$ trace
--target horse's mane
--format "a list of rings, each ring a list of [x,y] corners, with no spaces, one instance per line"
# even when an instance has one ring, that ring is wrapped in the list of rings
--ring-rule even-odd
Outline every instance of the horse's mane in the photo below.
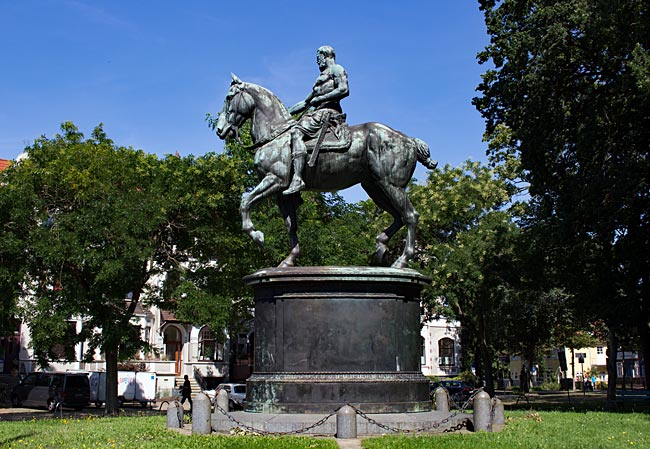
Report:
[[[245,82],[245,86],[261,93],[269,97],[275,101],[278,105],[281,111],[289,118],[291,118],[287,108],[281,100],[272,92],[266,88],[262,86],[253,83]]]

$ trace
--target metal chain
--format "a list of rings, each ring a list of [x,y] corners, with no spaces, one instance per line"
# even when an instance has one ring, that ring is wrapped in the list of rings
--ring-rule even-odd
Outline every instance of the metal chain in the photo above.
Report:
[[[216,409],[239,427],[250,432],[262,435],[277,436],[295,435],[303,433],[322,425],[330,418],[338,412],[338,409],[312,424],[306,427],[290,431],[280,432],[275,432],[258,429],[247,425],[239,421],[233,416],[216,403],[215,405]]]
[[[448,395],[452,405],[460,411],[463,411],[469,407],[469,406],[473,401],[475,396],[480,392],[484,390],[484,387],[480,387],[472,392],[470,396],[466,401],[462,403],[462,405],[457,402],[452,395],[451,396],[447,390],[448,394]],[[444,388],[446,391],[446,387],[441,387]]]
[[[391,432],[402,433],[407,433],[430,432],[435,429],[438,430],[440,427],[450,423],[457,416],[465,411],[474,398],[484,388],[480,388],[475,391],[462,406],[448,417],[440,421],[436,421],[427,426],[416,429],[402,429],[389,426],[379,422],[368,415],[351,404],[347,404],[355,410],[355,413],[370,423],[378,427]],[[215,402],[214,403],[215,408],[240,428],[253,433],[263,435],[271,435],[280,436],[301,434],[324,424],[328,419],[337,414],[339,408],[311,425],[295,430],[283,432],[276,432],[261,430],[245,424],[238,420]],[[467,426],[467,418],[456,425],[440,430],[441,433],[447,433],[459,431]]]
[[[428,426],[416,429],[402,429],[396,428],[380,423],[367,415],[360,410],[351,405],[350,406],[354,409],[357,414],[370,423],[375,425],[381,428],[392,432],[405,433],[430,432],[435,429],[437,430],[442,426],[450,423],[454,418],[467,409],[479,392],[483,391],[483,387],[475,390],[465,403],[456,411],[446,418],[438,422],[434,422],[429,425]],[[467,426],[467,420],[463,420],[461,423],[442,430],[443,433],[457,431]]]
[[[455,412],[448,417],[440,421],[434,421],[429,425],[421,428],[413,429],[402,429],[386,425],[377,421],[355,407],[350,405],[358,415],[370,423],[378,427],[391,432],[402,433],[407,433],[430,432],[435,429],[439,429],[440,427],[450,423],[450,421],[460,413],[459,411]],[[466,424],[464,420],[463,423],[459,424],[459,429],[464,427]],[[449,430],[444,429],[440,432],[448,432]]]

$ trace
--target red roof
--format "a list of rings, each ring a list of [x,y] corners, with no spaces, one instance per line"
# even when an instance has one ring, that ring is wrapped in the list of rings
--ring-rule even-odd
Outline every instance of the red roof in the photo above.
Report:
[[[180,321],[176,318],[174,313],[169,311],[161,310],[161,317],[163,322],[178,322]]]
[[[3,159],[0,159],[0,171],[2,171],[6,169],[11,165],[12,161]]]

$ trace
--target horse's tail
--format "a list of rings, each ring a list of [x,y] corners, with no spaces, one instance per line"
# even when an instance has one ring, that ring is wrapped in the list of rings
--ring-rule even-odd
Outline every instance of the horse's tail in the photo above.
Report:
[[[437,161],[431,159],[430,155],[430,151],[428,146],[423,140],[416,138],[412,139],[416,142],[417,152],[417,160],[422,164],[429,169],[434,170],[437,166]]]

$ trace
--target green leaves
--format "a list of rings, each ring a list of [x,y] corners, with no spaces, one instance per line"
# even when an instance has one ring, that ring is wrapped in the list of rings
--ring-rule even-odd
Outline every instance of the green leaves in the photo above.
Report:
[[[506,0],[502,2],[480,1],[492,43],[478,56],[481,63],[491,61],[496,68],[487,71],[478,89],[482,96],[474,98],[474,104],[486,120],[486,132],[491,160],[505,162],[508,176],[520,169],[520,177],[530,185],[531,203],[527,225],[544,227],[552,232],[544,242],[556,268],[556,284],[582,300],[572,312],[583,320],[605,319],[611,329],[636,327],[644,342],[643,347],[650,348],[649,301],[650,244],[646,236],[650,233],[650,191],[647,186],[650,172],[650,111],[648,107],[650,23],[647,19],[650,7],[647,1],[635,0],[586,2],[582,0],[538,1]],[[622,308],[643,319],[629,320],[618,313]],[[520,158],[521,168],[509,162],[511,155]]]

